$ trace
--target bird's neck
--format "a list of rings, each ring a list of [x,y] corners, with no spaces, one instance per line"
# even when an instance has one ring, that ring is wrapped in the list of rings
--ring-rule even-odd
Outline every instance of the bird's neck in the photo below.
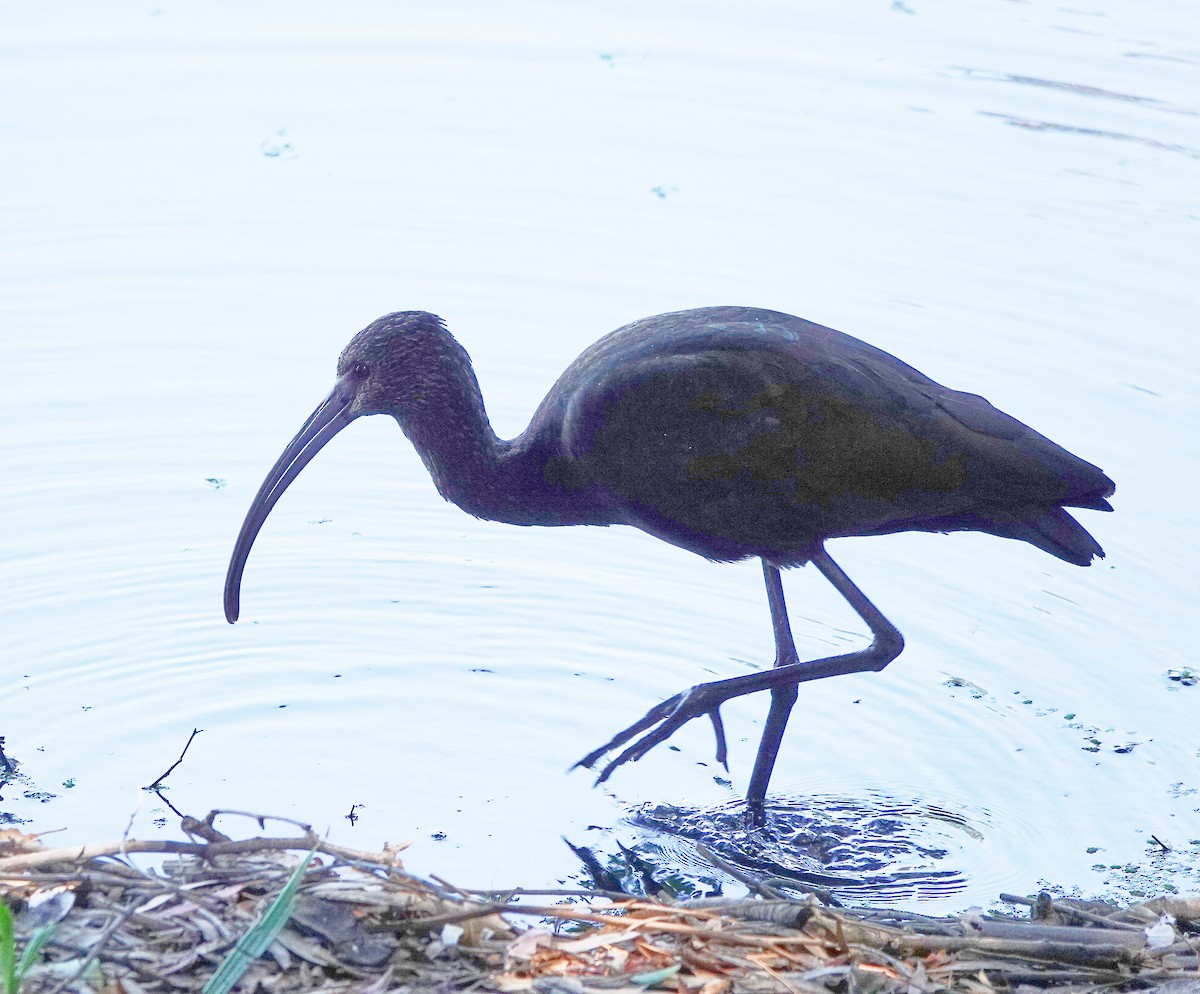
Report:
[[[455,389],[429,389],[427,406],[421,394],[409,399],[405,410],[394,415],[425,464],[439,493],[468,513],[479,518],[523,525],[536,524],[555,525],[607,523],[604,513],[591,508],[585,494],[566,492],[546,471],[546,458],[540,446],[530,446],[525,436],[510,441],[499,439],[490,424],[476,378],[468,369],[468,374],[451,377]]]

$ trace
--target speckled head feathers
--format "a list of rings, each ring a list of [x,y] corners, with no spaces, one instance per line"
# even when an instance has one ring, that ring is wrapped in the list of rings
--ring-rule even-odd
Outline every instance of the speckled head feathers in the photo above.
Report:
[[[356,335],[341,353],[337,367],[338,379],[353,383],[355,397],[349,412],[355,417],[381,413],[399,415],[414,407],[419,407],[431,388],[470,369],[469,357],[450,334],[441,318],[425,311],[399,311],[380,317]]]

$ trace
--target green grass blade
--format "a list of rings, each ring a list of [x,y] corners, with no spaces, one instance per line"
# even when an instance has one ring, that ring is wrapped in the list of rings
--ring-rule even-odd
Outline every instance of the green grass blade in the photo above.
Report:
[[[658,970],[641,973],[630,977],[631,982],[640,986],[651,987],[663,982],[676,974],[680,971],[682,964],[676,963]]]
[[[203,988],[203,994],[227,994],[243,975],[253,961],[261,956],[290,919],[302,877],[315,853],[315,849],[311,849],[292,874],[287,883],[259,921],[244,935]]]
[[[43,926],[32,936],[26,945],[15,973],[18,986],[28,971],[34,964],[36,960],[56,929],[56,923],[51,923]]]
[[[5,903],[0,902],[0,986],[5,994],[17,994],[16,965],[14,923],[11,911]]]

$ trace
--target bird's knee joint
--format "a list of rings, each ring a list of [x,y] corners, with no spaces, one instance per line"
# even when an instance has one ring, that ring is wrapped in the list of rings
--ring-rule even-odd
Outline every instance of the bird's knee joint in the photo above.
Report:
[[[896,629],[891,629],[877,633],[873,648],[877,659],[876,670],[881,670],[898,657],[903,650],[905,643],[902,634]]]

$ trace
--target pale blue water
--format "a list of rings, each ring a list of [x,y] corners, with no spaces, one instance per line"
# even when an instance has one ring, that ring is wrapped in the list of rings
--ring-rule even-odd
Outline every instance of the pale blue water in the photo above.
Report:
[[[239,625],[222,620],[220,586],[237,527],[266,469],[331,384],[336,354],[355,331],[389,309],[438,311],[473,355],[497,431],[517,434],[560,369],[597,336],[641,315],[702,304],[743,303],[787,310],[865,338],[950,385],[979,393],[1105,469],[1117,481],[1116,514],[1079,513],[1110,557],[1082,571],[1023,546],[980,536],[900,536],[834,543],[829,550],[905,634],[909,648],[885,673],[804,686],[772,788],[794,806],[955,812],[928,831],[962,886],[921,908],[962,907],[1049,882],[1097,893],[1122,877],[1098,866],[1146,864],[1151,833],[1174,847],[1178,885],[1195,887],[1200,817],[1200,693],[1165,676],[1195,662],[1197,361],[1200,27],[1186,5],[1146,2],[811,4],[444,4],[168,3],[8,4],[0,12],[0,425],[0,734],[28,780],[5,788],[0,810],[61,842],[104,839],[157,833],[166,808],[139,790],[172,763],[193,727],[205,729],[169,782],[172,803],[195,816],[217,806],[291,815],[361,849],[411,837],[410,865],[470,886],[550,884],[579,868],[559,836],[584,844],[642,802],[695,806],[727,802],[745,787],[766,702],[746,699],[727,706],[732,785],[717,784],[709,731],[698,724],[599,791],[567,765],[652,705],[695,681],[769,664],[772,644],[758,566],[714,566],[627,529],[527,530],[476,521],[442,502],[393,422],[372,418],[351,427],[310,466],[273,514],[249,560]],[[817,655],[864,641],[856,618],[812,569],[785,577],[799,650]]]

